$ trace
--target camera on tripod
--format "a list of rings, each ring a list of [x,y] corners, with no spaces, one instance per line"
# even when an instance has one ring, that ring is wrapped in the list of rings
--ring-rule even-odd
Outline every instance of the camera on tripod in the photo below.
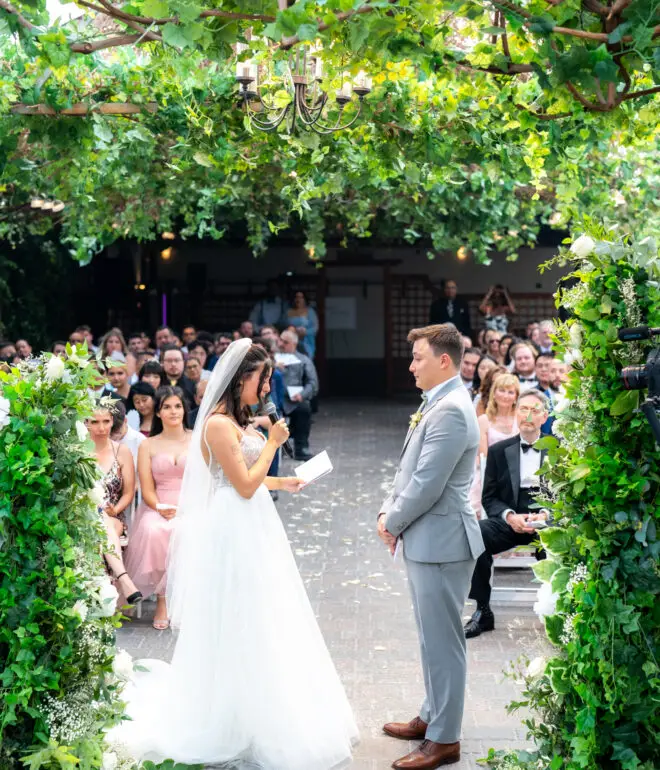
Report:
[[[654,348],[649,354],[645,364],[623,368],[620,375],[624,388],[628,390],[638,390],[647,389],[647,397],[640,409],[646,417],[658,443],[660,444],[660,423],[657,412],[660,407],[660,348]],[[645,340],[660,335],[660,327],[640,326],[618,330],[618,339],[625,342]]]

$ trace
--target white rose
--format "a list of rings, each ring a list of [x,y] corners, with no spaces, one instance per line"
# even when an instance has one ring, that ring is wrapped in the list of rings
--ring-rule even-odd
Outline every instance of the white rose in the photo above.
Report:
[[[10,410],[11,402],[6,398],[0,396],[0,428],[5,427],[9,423],[10,419]]]
[[[570,328],[570,340],[572,348],[580,348],[582,343],[582,325],[578,322],[574,322]]]
[[[539,656],[532,660],[529,665],[527,669],[527,676],[532,677],[537,677],[543,674],[545,670],[546,664],[546,660],[543,656]]]
[[[73,606],[73,610],[79,617],[82,622],[85,622],[88,612],[88,608],[85,602],[79,599]]]
[[[133,677],[134,670],[133,661],[131,655],[124,650],[118,650],[118,651],[113,660],[113,673],[120,679],[127,681]]]
[[[75,426],[76,431],[78,438],[81,442],[85,441],[89,433],[87,428],[84,423],[80,421],[76,421]]]
[[[558,593],[553,592],[550,583],[543,583],[538,590],[537,595],[537,600],[533,607],[534,611],[540,619],[556,614],[556,604],[559,597]]]
[[[582,235],[574,242],[570,248],[570,251],[580,258],[585,258],[594,251],[596,244],[594,240],[589,235]]]
[[[117,755],[113,752],[103,752],[101,770],[115,770],[118,766],[118,760]]]
[[[103,487],[100,482],[97,482],[92,489],[88,490],[88,496],[95,505],[100,506],[104,503],[105,499],[105,493]]]
[[[560,394],[556,400],[554,404],[553,411],[556,413],[561,413],[570,406],[570,400],[564,394]]]
[[[45,374],[46,380],[51,381],[61,379],[65,371],[65,363],[60,357],[53,355],[48,360],[45,366]]]
[[[105,617],[110,617],[115,614],[118,597],[118,593],[116,589],[109,579],[104,579],[99,586],[98,594],[102,608],[101,611],[101,615]]]

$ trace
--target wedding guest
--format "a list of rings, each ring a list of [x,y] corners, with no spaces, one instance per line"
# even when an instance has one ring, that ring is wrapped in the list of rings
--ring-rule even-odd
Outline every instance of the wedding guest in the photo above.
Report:
[[[552,355],[545,353],[541,353],[536,357],[535,368],[535,374],[538,385],[538,389],[545,393],[546,396],[550,397],[548,392],[551,386],[551,366],[554,359]]]
[[[291,331],[286,331],[281,334],[280,347],[282,352],[294,356],[297,360],[297,364],[287,364],[282,371],[285,388],[283,412],[289,417],[291,434],[294,443],[295,459],[305,461],[311,459],[313,455],[309,452],[309,440],[312,411],[311,402],[318,392],[318,377],[312,359],[297,351],[298,343],[297,335]],[[301,392],[291,395],[288,388],[302,388]]]
[[[32,347],[26,339],[18,339],[15,346],[18,354],[22,360],[28,360],[32,355]]]
[[[129,350],[122,332],[117,328],[113,328],[102,337],[99,347],[101,360],[111,357],[113,352],[118,352],[124,355],[129,379],[135,374],[137,369],[137,361],[135,357]]]
[[[208,380],[201,380],[196,384],[195,395],[195,408],[188,413],[188,427],[192,430],[195,426],[199,409],[203,399],[208,384]]]
[[[551,320],[548,319],[543,321],[539,324],[539,331],[538,346],[541,353],[552,354],[554,343],[551,337],[555,332],[555,323]]]
[[[195,389],[193,383],[184,375],[184,355],[180,348],[173,345],[168,345],[161,348],[161,362],[169,385],[173,387],[179,387],[183,392],[189,410],[194,404],[194,397]]]
[[[73,346],[79,346],[84,344],[85,340],[85,335],[81,331],[75,330],[69,335],[69,343]]]
[[[482,501],[487,517],[479,522],[486,550],[477,560],[473,576],[470,597],[476,601],[477,609],[465,626],[465,636],[470,639],[495,628],[495,620],[490,604],[493,556],[515,547],[538,542],[537,531],[528,525],[530,521],[546,521],[550,515],[545,509],[536,510],[535,498],[540,486],[539,471],[545,459],[545,451],[536,449],[532,446],[541,437],[541,427],[547,418],[547,399],[539,390],[521,393],[517,406],[519,434],[492,445],[488,454],[483,489]]]
[[[484,321],[485,327],[503,333],[507,333],[509,321],[509,316],[515,314],[516,310],[507,290],[503,285],[498,284],[490,287],[479,308],[481,313],[485,316]]]
[[[174,344],[174,336],[172,330],[167,326],[161,326],[156,329],[154,337],[154,341],[156,348],[156,356],[160,361],[162,348]]]
[[[138,382],[131,387],[131,397],[129,406],[137,411],[140,417],[140,422],[139,431],[143,436],[148,437],[151,432],[156,403],[156,390],[151,383],[145,379]]]
[[[512,334],[506,334],[500,337],[498,350],[497,359],[500,363],[506,366],[507,364],[506,360],[509,349],[515,338]]]
[[[468,390],[472,395],[472,392],[477,365],[481,359],[481,352],[476,348],[468,347],[470,348],[465,349],[461,360],[460,373],[461,379]]]
[[[506,372],[501,372],[495,376],[496,369],[491,369],[484,379],[484,386],[487,380],[491,381],[488,399],[481,402],[487,404],[485,413],[478,417],[480,432],[479,452],[477,457],[475,473],[470,491],[470,499],[477,516],[481,519],[482,509],[481,501],[482,491],[481,474],[490,446],[498,442],[517,434],[518,428],[516,417],[516,405],[520,390],[520,384],[515,376]]]
[[[535,329],[538,329],[540,323],[536,320],[532,320],[526,324],[525,339],[528,341],[532,341],[533,333]]]
[[[505,352],[501,356],[503,365],[510,371],[512,371],[514,365],[511,356],[514,346],[523,341],[521,338],[515,336],[505,335],[510,339],[509,343],[505,342]],[[502,339],[500,342],[500,348],[502,348]]]
[[[464,351],[473,347],[472,339],[466,335],[462,335],[463,351]]]
[[[534,389],[538,386],[538,382],[535,371],[537,351],[529,342],[522,342],[510,348],[513,362],[513,372],[518,378],[521,384],[521,392],[528,390]]]
[[[471,338],[472,334],[469,307],[467,301],[457,296],[457,282],[453,279],[446,279],[443,284],[443,296],[435,300],[431,305],[429,315],[429,325],[451,323],[458,329],[461,334]]]
[[[479,394],[482,381],[489,369],[493,368],[498,365],[497,360],[488,354],[482,354],[476,366],[474,375],[472,391],[475,396]]]
[[[118,397],[127,409],[128,407],[131,389],[126,361],[122,353],[116,351],[111,354],[106,371],[106,376],[110,386],[106,386],[102,395],[110,395]]]
[[[128,421],[126,408],[124,404],[121,400],[116,400],[113,406],[112,413],[113,421],[111,433],[111,438],[114,442],[128,447],[132,455],[136,472],[137,471],[138,448],[145,439],[145,435],[131,427]]]
[[[484,344],[487,354],[499,363],[501,363],[499,349],[499,345],[501,337],[501,333],[492,329],[486,329],[484,337]]]
[[[265,325],[267,326],[262,327],[260,341],[271,353],[276,353],[279,349],[279,334],[275,326]]]
[[[53,342],[50,349],[50,352],[57,356],[61,356],[65,355],[66,351],[66,342],[60,340],[56,340],[58,341]]]
[[[540,327],[538,323],[534,324],[530,330],[527,340],[529,342],[538,350],[540,349]]]
[[[129,448],[112,441],[110,436],[114,418],[108,409],[98,408],[86,422],[90,437],[94,443],[96,460],[103,474],[101,484],[104,499],[99,509],[107,535],[108,548],[104,555],[106,563],[120,591],[129,604],[135,604],[142,600],[143,596],[129,576],[122,557],[122,541],[125,535],[124,513],[131,503],[135,494],[135,469],[132,456]]]
[[[188,360],[193,359],[197,360],[200,365],[200,374],[198,379],[202,379],[206,380],[210,379],[212,372],[207,368],[207,364],[210,348],[210,346],[200,340],[193,340],[189,346],[189,351]]]
[[[127,342],[129,351],[138,359],[138,356],[146,351],[145,339],[142,332],[135,332],[130,334]]]
[[[82,333],[84,339],[87,343],[88,351],[95,353],[100,349],[94,344],[94,336],[91,327],[88,325],[84,324],[80,325],[76,328],[76,332]]]
[[[250,320],[246,320],[241,323],[239,329],[239,338],[247,338],[251,339],[255,336],[254,325]]]
[[[196,340],[197,336],[197,331],[194,325],[188,324],[183,327],[181,340],[183,344],[182,349],[185,355],[191,351],[189,347],[192,342]]]
[[[486,329],[480,329],[477,335],[477,346],[482,353],[486,353],[484,341]]]
[[[145,382],[151,385],[155,392],[158,388],[168,384],[164,369],[160,363],[156,361],[147,361],[142,366],[139,372],[138,378],[140,382]]]
[[[197,358],[189,357],[186,361],[184,367],[184,374],[193,384],[195,388],[202,378],[202,368]]]
[[[262,328],[267,325],[273,325],[281,323],[287,312],[287,304],[281,296],[280,285],[276,279],[271,279],[267,282],[265,296],[257,302],[250,313],[249,318],[255,329],[261,332]]]
[[[191,434],[187,427],[187,408],[183,391],[177,387],[166,386],[158,390],[156,397],[157,404],[150,438],[143,442],[138,453],[138,472],[143,501],[137,513],[135,526],[126,553],[126,565],[137,586],[146,597],[156,593],[157,603],[153,626],[157,630],[164,630],[169,627],[165,594],[166,584],[166,565],[169,542],[175,519]]]
[[[299,340],[302,344],[302,352],[313,360],[315,356],[316,346],[316,336],[318,332],[319,324],[317,312],[308,303],[306,295],[303,291],[296,291],[293,298],[292,304],[282,321],[284,325],[293,326]]]
[[[508,373],[505,367],[498,364],[493,367],[489,367],[480,382],[479,390],[476,394],[473,402],[477,416],[478,417],[485,414],[491,391],[493,382],[496,377],[501,374]]]
[[[214,341],[213,353],[210,357],[207,363],[207,368],[211,371],[213,370],[217,362],[232,341],[232,336],[228,333],[220,333],[215,336]]]
[[[550,368],[550,381],[552,390],[556,393],[558,393],[561,387],[567,380],[570,367],[557,357],[553,357]]]

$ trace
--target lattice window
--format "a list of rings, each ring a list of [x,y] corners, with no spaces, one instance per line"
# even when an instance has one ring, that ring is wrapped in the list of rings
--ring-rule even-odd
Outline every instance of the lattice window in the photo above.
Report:
[[[392,290],[390,302],[392,317],[392,357],[410,359],[410,346],[406,339],[410,329],[428,325],[429,311],[433,298],[431,286],[427,279],[422,277],[401,278],[395,277],[392,284]]]

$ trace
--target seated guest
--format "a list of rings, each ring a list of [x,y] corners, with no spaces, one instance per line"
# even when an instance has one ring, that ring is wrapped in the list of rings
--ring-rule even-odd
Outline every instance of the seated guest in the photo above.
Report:
[[[477,398],[480,391],[482,381],[489,370],[494,368],[499,365],[494,358],[486,354],[483,354],[477,363],[473,380],[472,392],[475,398]]]
[[[22,360],[28,360],[32,355],[32,348],[28,341],[24,339],[18,339],[15,346],[18,354]]]
[[[481,359],[481,352],[476,348],[470,347],[465,349],[461,360],[460,375],[464,385],[473,396],[473,390],[474,378],[476,371],[477,365]]]
[[[512,358],[512,354],[516,345],[524,341],[520,338],[515,336],[511,338],[510,345],[505,343],[506,351],[503,355],[502,360],[503,365],[506,367],[508,371],[512,372],[514,367],[514,363]]]
[[[316,370],[311,359],[298,351],[298,337],[293,331],[284,331],[281,336],[280,347],[282,352],[294,356],[299,363],[286,365],[282,371],[285,389],[284,398],[284,413],[289,419],[290,423],[291,437],[294,441],[295,459],[306,461],[313,456],[309,451],[309,439],[312,412],[311,401],[318,392],[318,378]],[[302,388],[302,392],[291,395],[289,388]]]
[[[175,524],[175,519],[191,434],[187,427],[187,409],[184,395],[180,388],[167,386],[158,390],[156,395],[157,403],[151,437],[141,444],[138,454],[138,472],[143,501],[136,515],[136,520],[126,553],[126,566],[144,596],[157,595],[157,603],[153,626],[157,630],[166,630],[169,626],[165,593],[166,583],[166,562],[171,533]]]
[[[500,363],[507,367],[508,364],[507,357],[509,349],[513,343],[516,338],[510,334],[506,334],[501,337],[499,341],[498,354],[496,357]]]
[[[190,411],[188,415],[188,426],[191,430],[194,429],[199,409],[208,385],[208,380],[200,380],[196,383],[195,398],[195,408]]]
[[[141,380],[131,387],[131,396],[129,404],[129,408],[134,409],[139,414],[140,418],[139,432],[146,437],[150,435],[155,408],[156,400],[155,398],[156,390],[147,380]]]
[[[66,352],[66,341],[58,340],[53,342],[50,348],[50,352],[57,356],[64,356]]]
[[[135,357],[129,350],[122,332],[117,328],[113,328],[105,334],[101,340],[99,348],[101,359],[104,363],[106,358],[111,358],[113,353],[121,353],[124,357],[124,361],[126,365],[129,378],[135,373],[137,364]],[[90,353],[93,349],[90,342],[90,332],[84,331],[90,327],[79,327],[78,331],[82,330],[88,345]]]
[[[186,324],[182,329],[181,342],[182,340],[182,348],[183,352],[187,355],[190,351],[190,344],[197,339],[197,331],[195,326],[191,324]]]
[[[538,382],[535,371],[537,351],[530,343],[522,342],[510,348],[513,362],[513,372],[518,378],[521,384],[521,391],[538,388]]]
[[[536,359],[535,368],[535,374],[538,384],[538,389],[545,393],[548,397],[551,383],[551,366],[554,357],[552,355],[545,353],[540,353]]]
[[[555,357],[552,360],[550,368],[550,381],[551,389],[555,394],[559,392],[562,385],[567,381],[570,367],[560,359]]]
[[[178,387],[183,391],[187,404],[187,410],[193,408],[194,404],[195,385],[184,375],[184,368],[185,364],[184,355],[180,348],[175,345],[166,345],[161,350],[160,361],[163,367],[168,384],[172,387]]]
[[[186,361],[184,367],[184,374],[193,384],[195,388],[202,378],[202,368],[200,362],[195,357],[189,357]],[[210,372],[206,373],[210,375]]]
[[[539,324],[539,332],[538,347],[541,353],[548,354],[552,354],[554,343],[551,337],[555,332],[555,325],[552,320],[546,319]]]
[[[140,431],[136,430],[130,426],[127,417],[126,407],[121,400],[116,400],[112,409],[113,421],[111,435],[111,439],[117,443],[128,447],[133,457],[136,472],[137,466],[138,450],[145,437]]]
[[[174,344],[174,335],[171,329],[167,326],[161,326],[156,329],[154,337],[156,351],[156,355],[159,360],[161,359],[161,352],[163,347]]]
[[[477,602],[477,609],[465,627],[466,638],[471,638],[494,629],[494,616],[490,607],[491,585],[491,571],[495,555],[521,545],[527,545],[538,542],[537,531],[528,525],[529,521],[548,519],[548,512],[544,510],[536,511],[534,498],[539,489],[540,479],[537,474],[544,460],[545,452],[535,449],[532,445],[541,437],[541,427],[548,417],[547,397],[537,389],[520,394],[517,407],[517,417],[520,434],[492,445],[489,449],[483,488],[482,501],[487,517],[479,522],[486,550],[477,561],[473,575],[470,597]]]
[[[207,362],[207,368],[211,371],[213,370],[217,362],[232,341],[232,335],[228,333],[222,333],[215,335],[212,355],[209,358]]]
[[[504,366],[497,365],[488,369],[482,381],[477,394],[473,402],[476,414],[478,418],[485,414],[489,400],[494,380],[501,374],[509,373]]]
[[[196,360],[200,365],[200,375],[197,380],[202,379],[206,380],[210,379],[212,373],[207,366],[211,345],[201,340],[198,339],[191,342],[188,347],[189,352],[187,362],[191,360]],[[185,376],[189,376],[187,372]]]
[[[248,320],[242,322],[238,330],[239,338],[248,338],[252,339],[255,335],[253,323]]]
[[[484,344],[486,349],[486,353],[499,363],[501,363],[499,350],[500,340],[502,336],[500,332],[492,329],[486,329],[484,337]]]
[[[125,358],[122,353],[115,351],[108,358],[103,360],[104,365],[108,360],[108,366],[106,372],[108,383],[104,389],[102,396],[112,396],[120,399],[126,409],[128,408],[131,387],[129,383],[129,377],[128,370]]]
[[[0,341],[0,359],[4,361],[9,363],[13,363],[18,356],[16,348],[13,342],[9,341]]]
[[[130,352],[137,357],[140,354],[146,352],[146,346],[145,339],[142,332],[135,332],[130,334],[127,341],[128,348]]]
[[[86,422],[90,437],[94,443],[96,460],[103,474],[101,481],[104,499],[99,509],[106,532],[108,548],[104,555],[105,562],[113,576],[121,595],[125,597],[129,604],[135,604],[142,600],[143,596],[132,581],[122,559],[122,541],[125,536],[124,513],[132,502],[135,494],[135,469],[130,449],[111,440],[113,417],[109,409],[100,406]]]

